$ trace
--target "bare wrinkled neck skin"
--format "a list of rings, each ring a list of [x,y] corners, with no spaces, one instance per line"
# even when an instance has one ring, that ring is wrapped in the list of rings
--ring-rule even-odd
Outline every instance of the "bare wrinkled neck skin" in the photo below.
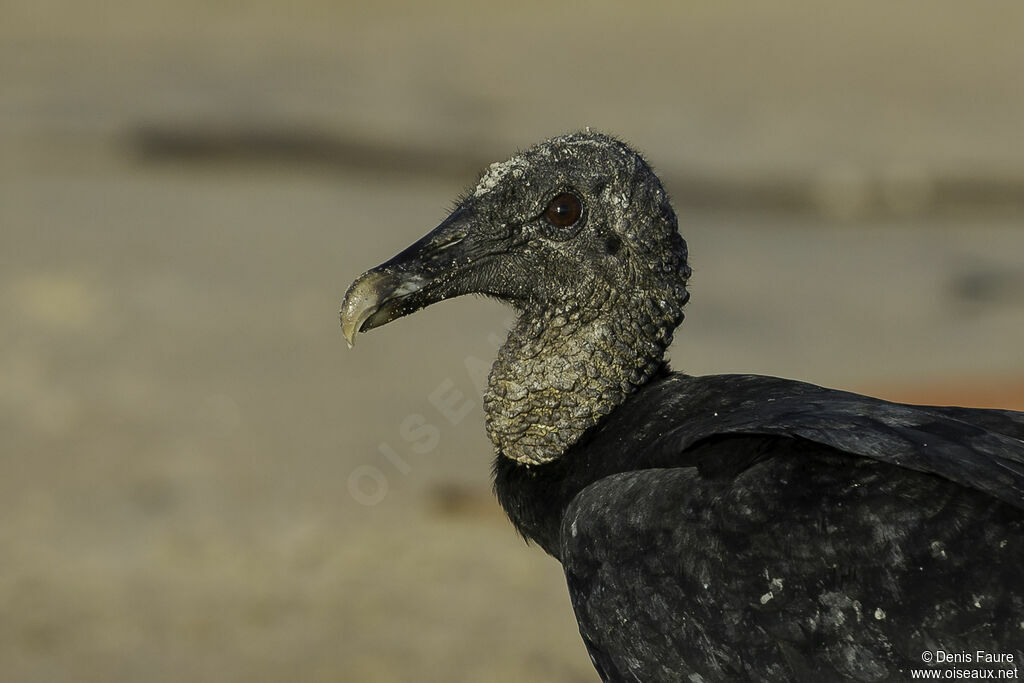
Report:
[[[628,395],[648,381],[661,365],[673,331],[683,317],[680,307],[650,301],[609,298],[599,310],[577,308],[524,312],[501,349],[492,368],[484,401],[487,432],[499,454],[525,465],[538,465],[557,459],[588,429],[623,402]]]

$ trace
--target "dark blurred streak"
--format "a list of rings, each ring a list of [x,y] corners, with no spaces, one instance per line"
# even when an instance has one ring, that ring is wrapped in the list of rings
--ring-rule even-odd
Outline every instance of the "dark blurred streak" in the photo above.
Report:
[[[249,165],[298,164],[320,167],[326,170],[349,171],[405,176],[428,176],[452,178],[465,178],[485,168],[493,159],[475,156],[460,150],[419,148],[296,128],[171,127],[143,126],[132,132],[129,139],[131,150],[144,162],[173,162],[243,164]]]
[[[678,206],[694,210],[721,210],[783,214],[809,214],[848,219],[865,217],[1024,213],[1024,174],[923,175],[907,185],[887,179],[884,173],[861,173],[848,180],[829,178],[828,174],[769,174],[738,176],[709,174],[693,169],[671,169],[658,164],[658,172]],[[194,125],[142,125],[127,135],[128,149],[140,162],[240,165],[299,165],[331,172],[363,173],[406,178],[426,177],[464,181],[477,176],[489,163],[507,157],[507,150],[481,145],[452,147],[405,144],[296,127],[245,127]]]
[[[939,209],[946,208],[951,210],[961,207],[983,208],[987,207],[998,208],[1002,207],[1016,211],[1024,210],[1024,173],[1007,176],[985,175],[969,176],[952,176],[935,179],[934,186],[935,203]]]
[[[978,267],[958,274],[951,279],[950,288],[953,297],[960,302],[972,305],[1008,305],[1018,307],[1024,304],[1024,269],[1014,269],[1003,267]]]
[[[691,171],[666,170],[659,171],[659,176],[664,180],[666,187],[677,206],[695,210],[726,210],[780,213],[820,213],[821,209],[808,191],[807,182],[797,178],[766,178],[752,179],[713,177]]]

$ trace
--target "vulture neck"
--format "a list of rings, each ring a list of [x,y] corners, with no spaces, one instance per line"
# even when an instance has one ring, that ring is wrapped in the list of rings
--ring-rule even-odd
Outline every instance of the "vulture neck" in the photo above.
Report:
[[[499,455],[527,466],[538,465],[556,460],[588,430],[621,404],[627,396],[646,383],[660,368],[678,318],[666,314],[656,302],[621,298],[618,306],[567,309],[551,307],[524,311],[509,335],[492,368],[484,398],[487,432]]]

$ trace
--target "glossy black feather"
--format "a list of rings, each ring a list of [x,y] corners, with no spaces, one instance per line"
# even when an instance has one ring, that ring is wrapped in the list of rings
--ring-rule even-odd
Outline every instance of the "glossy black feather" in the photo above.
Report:
[[[495,490],[519,529],[562,561],[582,635],[604,680],[621,681],[732,680],[905,680],[925,651],[1007,651],[1020,663],[1024,647],[1024,414],[1006,411],[904,405],[777,378],[741,375],[697,377],[663,373],[635,394],[556,463],[526,469],[498,458]]]

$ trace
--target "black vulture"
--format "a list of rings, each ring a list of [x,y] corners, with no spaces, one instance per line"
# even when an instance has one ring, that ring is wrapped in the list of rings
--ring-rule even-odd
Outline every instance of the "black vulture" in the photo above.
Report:
[[[490,373],[484,400],[487,432],[496,450],[493,488],[516,529],[562,563],[582,638],[604,681],[908,680],[912,671],[930,666],[993,667],[981,657],[987,652],[1012,669],[1024,659],[1024,413],[1002,410],[906,405],[763,375],[691,376],[669,370],[663,357],[689,297],[687,250],[668,196],[644,158],[620,140],[588,131],[553,138],[490,167],[437,228],[392,259],[358,277],[345,295],[340,316],[346,340],[447,298],[476,292],[510,303],[519,315]]]

